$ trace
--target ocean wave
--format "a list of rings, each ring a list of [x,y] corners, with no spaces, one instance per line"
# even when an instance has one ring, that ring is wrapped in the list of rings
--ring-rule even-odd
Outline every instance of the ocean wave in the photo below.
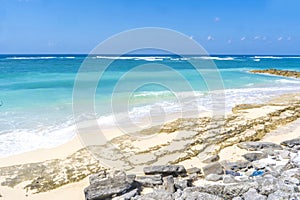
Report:
[[[295,78],[296,79],[284,79],[276,80],[276,82],[283,83],[287,83],[300,84],[300,80],[299,80]]]
[[[199,57],[193,57],[191,58],[196,59],[210,60],[214,60],[227,61],[231,61],[236,59],[233,57],[224,57],[210,56],[201,56]]]
[[[250,58],[257,59],[282,59],[286,57],[271,56],[255,56]]]
[[[169,59],[172,57],[160,56],[96,56],[91,58],[102,59],[119,60],[137,60],[154,61],[163,61],[165,59]]]
[[[16,56],[12,56],[14,57],[7,57],[4,59],[11,60],[39,60],[54,59],[74,59],[77,57],[73,56],[58,56],[60,57],[52,56],[20,56],[22,57]]]

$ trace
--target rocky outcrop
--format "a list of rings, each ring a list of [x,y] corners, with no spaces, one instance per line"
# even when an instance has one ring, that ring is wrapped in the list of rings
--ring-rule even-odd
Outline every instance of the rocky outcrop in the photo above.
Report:
[[[283,70],[271,69],[266,69],[264,70],[252,70],[249,72],[256,73],[270,74],[274,75],[281,76],[289,77],[300,78],[300,72],[296,71]]]
[[[203,179],[202,173],[199,173],[197,169],[191,170],[185,170],[184,166],[172,165],[149,166],[144,168],[144,172],[149,173],[142,176],[144,178],[137,178],[140,176],[131,175],[130,178],[122,171],[102,173],[92,176],[90,185],[84,191],[87,200],[122,199],[142,200],[146,199],[157,200],[165,199],[170,200],[201,199],[210,200],[223,200],[227,199],[240,200],[251,200],[300,199],[300,154],[292,152],[296,145],[300,149],[300,144],[295,144],[292,148],[283,146],[280,148],[272,143],[264,143],[258,142],[255,144],[251,142],[251,147],[265,147],[269,150],[263,153],[267,155],[259,159],[250,159],[254,161],[242,161],[233,163],[228,161],[216,162],[207,165],[202,169],[206,182]],[[280,155],[287,150],[291,155],[289,159],[282,158]],[[156,177],[160,184],[153,184],[153,176]],[[103,174],[118,174],[104,177]],[[253,153],[251,148],[250,147],[249,154]],[[186,172],[195,172],[193,175]],[[188,179],[190,184],[185,184]],[[241,145],[242,149],[246,146]],[[285,141],[284,144],[289,141]]]
[[[0,168],[0,181],[2,186],[6,186],[13,187],[23,182],[26,182],[25,189],[33,193],[44,192],[54,189],[66,184],[80,181],[90,175],[98,172],[104,169],[104,168],[96,159],[91,156],[90,152],[86,149],[82,149],[77,152],[69,156],[65,159],[59,160],[61,159],[49,160],[44,162],[32,163],[25,164],[5,167]]]

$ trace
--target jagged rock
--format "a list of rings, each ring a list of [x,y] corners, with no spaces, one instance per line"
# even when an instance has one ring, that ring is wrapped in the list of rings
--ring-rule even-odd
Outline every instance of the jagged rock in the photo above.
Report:
[[[214,163],[209,164],[203,167],[203,172],[205,176],[206,176],[210,174],[216,174],[220,175],[224,174],[224,169],[222,165],[218,162],[214,162]]]
[[[175,191],[174,179],[173,176],[166,176],[168,177],[164,177],[163,180],[163,185],[165,190],[169,193],[174,193]]]
[[[265,175],[267,176],[263,176],[265,177],[259,181],[260,187],[259,186],[260,193],[267,196],[272,193],[280,189],[279,186],[278,181],[279,180],[271,175]]]
[[[134,200],[174,200],[174,199],[171,193],[169,193],[164,190],[155,190],[151,193],[150,193],[138,196],[131,198]]]
[[[236,145],[240,148],[245,149],[251,151],[259,151],[264,149],[281,150],[282,150],[282,147],[279,145],[274,143],[268,142],[241,142],[243,143],[239,143]]]
[[[218,161],[220,157],[218,156],[220,155],[213,155],[209,157],[202,161],[204,163],[210,163]]]
[[[190,168],[186,169],[186,172],[189,174],[200,174],[201,173],[201,169],[196,167],[192,167],[194,168]]]
[[[244,192],[243,198],[244,196],[244,200],[266,200],[267,198],[267,197],[258,193],[256,189],[250,188],[245,194]]]
[[[251,165],[253,164],[248,161],[243,161],[229,162],[225,162],[225,161],[221,163],[222,165],[225,169],[225,170],[230,171],[238,171],[242,169],[246,169],[254,167]]]
[[[193,192],[191,193],[183,193],[181,197],[180,198],[180,199],[185,200],[223,200],[223,198],[218,197],[218,196],[203,192]]]
[[[99,180],[94,180],[93,183],[86,188],[84,190],[86,200],[98,200],[110,198],[115,195],[120,195],[128,192],[133,189],[134,189],[134,183],[132,180],[128,180],[126,175],[125,172],[121,171],[116,171],[110,176],[105,177],[107,178],[101,178],[101,176]]]
[[[290,159],[291,164],[293,164],[295,166],[300,167],[300,156],[299,151],[297,154]]]
[[[295,138],[297,139],[288,140],[281,142],[281,145],[286,146],[292,148],[295,146],[296,146],[300,145],[300,138]]]
[[[210,174],[206,176],[205,179],[205,180],[210,181],[218,181],[223,179],[223,176],[222,175],[214,174]]]
[[[222,196],[223,191],[225,186],[220,184],[214,184],[212,185],[211,184],[207,185],[194,187],[189,187],[183,190],[183,193],[188,194],[195,192],[202,192],[207,193],[218,196]]]
[[[193,180],[189,178],[180,179],[178,178],[174,178],[174,185],[177,190],[183,190],[188,187],[191,187],[192,186],[192,182]]]
[[[263,158],[265,158],[268,156],[264,153],[247,153],[242,156],[247,160],[251,162],[257,160],[259,160]]]
[[[296,200],[300,199],[300,193],[290,193],[284,192],[280,190],[278,190],[268,196],[267,200]]]
[[[97,181],[101,181],[103,179],[107,177],[107,173],[106,170],[102,170],[96,174],[93,174],[89,176],[89,183],[92,184],[96,183]]]
[[[281,158],[285,159],[289,159],[290,157],[290,152],[286,150],[282,150],[278,152],[280,154],[278,155],[282,157]]]
[[[161,185],[163,184],[162,180],[162,176],[160,175],[149,175],[145,176],[137,176],[135,179],[135,181],[139,183],[143,186],[150,186]]]
[[[184,166],[180,165],[156,165],[158,166],[153,166],[145,167],[144,169],[144,173],[148,175],[149,174],[157,174],[168,175],[172,175],[177,176],[181,174],[185,174],[186,172]]]
[[[223,183],[227,184],[230,183],[235,183],[236,181],[234,177],[234,176],[227,174],[228,175],[224,175],[223,178]]]
[[[235,197],[241,196],[251,188],[255,188],[255,190],[258,186],[258,184],[254,182],[240,182],[236,184],[232,184],[226,185],[224,186],[224,190],[222,191],[223,197],[227,199],[231,199]]]
[[[138,195],[139,193],[139,189],[137,188],[133,190],[122,195],[118,197],[113,198],[113,200],[129,200],[134,197]]]

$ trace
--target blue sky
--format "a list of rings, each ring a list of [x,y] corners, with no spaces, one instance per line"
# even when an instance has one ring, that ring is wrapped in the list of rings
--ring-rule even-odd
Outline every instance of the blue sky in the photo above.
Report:
[[[247,1],[237,0],[151,0],[33,0],[0,0],[0,53],[88,53],[99,43],[108,37],[128,29],[153,26],[173,29],[181,32],[191,37],[198,42],[211,54],[300,54],[300,0],[251,0]]]

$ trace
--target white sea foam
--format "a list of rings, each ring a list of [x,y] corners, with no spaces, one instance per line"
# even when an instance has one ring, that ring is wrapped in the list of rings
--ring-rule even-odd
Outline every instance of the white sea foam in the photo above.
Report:
[[[137,60],[154,61],[163,61],[165,59],[170,59],[170,57],[162,56],[97,56],[92,58],[101,59],[120,60]]]
[[[259,59],[282,59],[286,57],[271,56],[255,56],[250,58]]]
[[[16,60],[27,60],[42,59],[54,59],[57,58],[52,56],[48,56],[36,57],[38,56],[30,57],[19,57],[16,56],[12,57],[8,57],[5,59]]]
[[[73,56],[67,56],[63,57],[63,56],[58,57],[52,56],[15,56],[11,57],[6,57],[6,59],[11,60],[37,60],[52,59],[75,59],[75,57]]]
[[[210,111],[214,108],[213,102],[214,94],[224,94],[225,99],[224,100],[225,111],[229,112],[233,106],[246,102],[249,103],[258,103],[266,101],[275,96],[290,92],[300,92],[300,87],[295,87],[293,84],[300,82],[295,80],[279,79],[278,84],[284,84],[278,87],[258,88],[258,87],[235,89],[228,89],[221,91],[216,91],[204,93],[202,92],[182,92],[175,94],[178,98],[167,100],[162,98],[161,100],[152,104],[142,105],[132,107],[126,112],[109,114],[100,116],[97,120],[100,127],[108,127],[115,128],[116,124],[119,124],[129,119],[134,125],[148,120],[151,125],[151,117],[155,117],[155,115],[163,115],[163,119],[169,119],[167,118],[176,114],[181,117],[182,113],[196,112],[200,113]],[[70,121],[66,125],[60,126],[52,126],[40,128],[35,130],[29,129],[16,129],[12,127],[13,131],[8,131],[0,133],[0,157],[16,154],[41,148],[51,148],[59,145],[71,140],[75,133],[75,127]],[[148,93],[146,92],[137,94],[148,98],[167,94],[167,92],[152,92]],[[89,115],[82,118],[85,119],[89,118]]]
[[[234,57],[224,57],[210,56],[202,56],[198,57],[193,57],[193,59],[197,59],[210,60],[214,60],[227,61],[231,61],[235,59]]]

